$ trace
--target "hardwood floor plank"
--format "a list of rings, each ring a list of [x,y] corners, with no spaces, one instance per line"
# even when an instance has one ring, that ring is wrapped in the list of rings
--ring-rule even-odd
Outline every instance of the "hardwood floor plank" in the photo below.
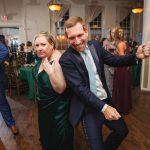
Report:
[[[7,150],[4,145],[0,137],[0,150]]]

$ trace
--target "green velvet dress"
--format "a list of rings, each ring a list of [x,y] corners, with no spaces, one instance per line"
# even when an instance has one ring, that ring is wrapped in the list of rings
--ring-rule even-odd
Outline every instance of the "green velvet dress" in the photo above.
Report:
[[[33,74],[34,78],[35,78],[37,91],[36,96],[38,107],[38,117],[39,125],[40,139],[43,150],[72,150],[73,148],[73,129],[70,124],[68,118],[68,102],[69,104],[68,96],[65,95],[67,94],[59,94],[54,91],[48,77],[47,72],[43,71],[38,74],[39,67],[41,63],[41,61],[39,61],[35,66],[33,70]]]

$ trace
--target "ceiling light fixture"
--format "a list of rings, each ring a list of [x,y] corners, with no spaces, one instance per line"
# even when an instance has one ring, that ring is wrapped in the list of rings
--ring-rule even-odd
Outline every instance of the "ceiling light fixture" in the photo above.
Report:
[[[145,10],[143,8],[139,7],[140,8],[136,7],[138,8],[134,8],[133,7],[132,12],[136,14],[137,13],[141,13]]]
[[[140,0],[138,0],[137,5],[136,7],[132,9],[132,12],[136,14],[138,13],[142,13],[144,10],[142,6],[141,8],[141,5]]]
[[[48,8],[52,11],[60,11],[62,8],[62,4],[61,4],[56,0],[51,0],[48,4]]]

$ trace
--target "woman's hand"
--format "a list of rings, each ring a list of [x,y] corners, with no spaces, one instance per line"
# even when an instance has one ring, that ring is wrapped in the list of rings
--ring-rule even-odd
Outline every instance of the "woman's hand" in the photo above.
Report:
[[[45,72],[49,75],[50,75],[54,72],[54,68],[52,66],[49,62],[47,58],[48,57],[46,57],[42,59],[42,67]]]
[[[47,57],[42,59],[42,61],[41,66],[42,64],[42,69],[48,74],[49,78],[50,81],[53,88],[56,92],[60,94],[63,93],[66,87],[66,83],[63,75],[62,70],[59,63],[59,59],[61,55],[62,54],[58,51],[54,51],[56,52],[54,53],[52,58],[54,61],[51,65],[50,63],[47,58]]]

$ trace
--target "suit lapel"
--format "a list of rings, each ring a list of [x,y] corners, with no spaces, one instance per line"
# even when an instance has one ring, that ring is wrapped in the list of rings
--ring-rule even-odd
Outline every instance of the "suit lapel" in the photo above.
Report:
[[[83,59],[81,55],[71,47],[70,48],[70,49],[73,55],[77,60],[76,62],[78,66],[79,71],[83,74],[86,73],[88,76],[88,71],[87,70]],[[99,59],[97,55],[97,53],[93,44],[89,44],[88,46],[92,55],[94,61],[97,69],[97,71],[100,77],[101,77],[100,63]],[[80,69],[80,65],[82,68],[83,69]]]
[[[99,58],[98,58],[96,50],[93,44],[90,45],[90,43],[88,46],[92,55],[94,61],[97,69],[97,71],[101,78],[101,76],[100,63]]]
[[[88,71],[87,70],[83,59],[81,55],[76,51],[72,48],[71,47],[71,51],[76,60],[75,60],[79,70],[82,74],[85,74],[85,72],[88,76]]]

